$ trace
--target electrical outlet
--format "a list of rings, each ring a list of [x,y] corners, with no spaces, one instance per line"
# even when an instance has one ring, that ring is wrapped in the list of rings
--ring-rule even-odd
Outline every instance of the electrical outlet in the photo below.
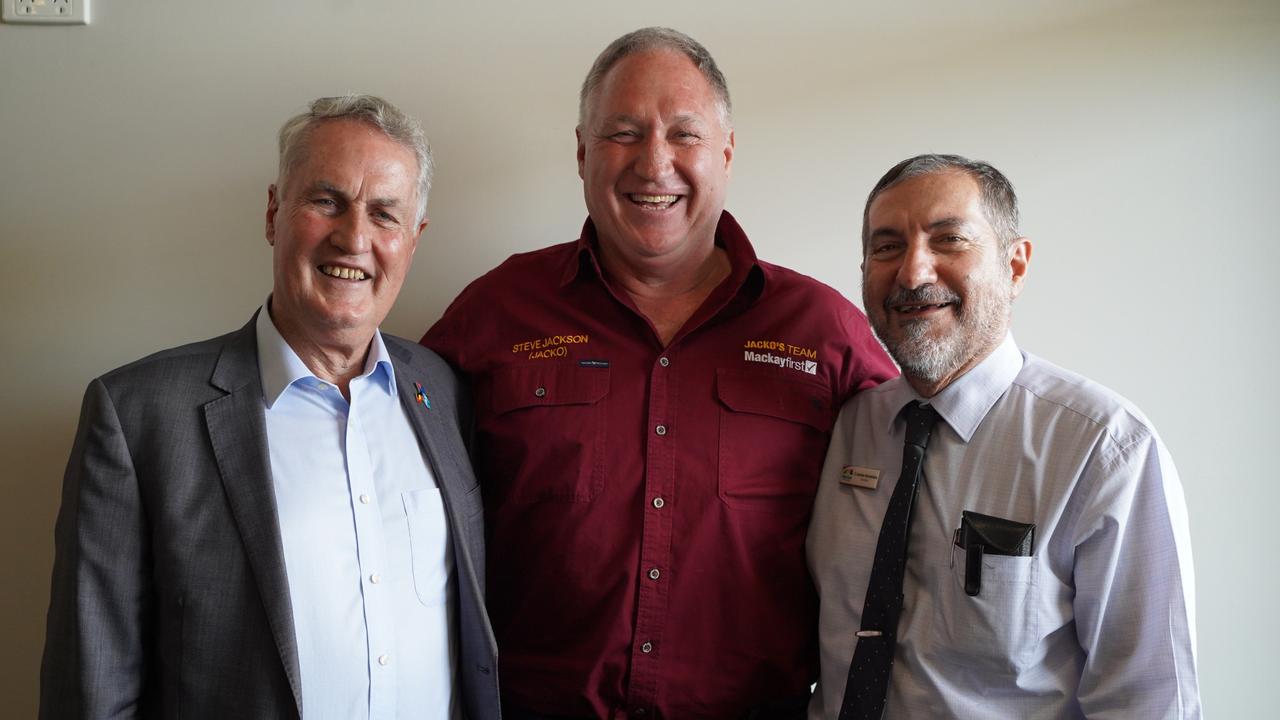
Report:
[[[0,0],[0,13],[4,22],[16,24],[59,24],[88,25],[90,17],[90,0]]]

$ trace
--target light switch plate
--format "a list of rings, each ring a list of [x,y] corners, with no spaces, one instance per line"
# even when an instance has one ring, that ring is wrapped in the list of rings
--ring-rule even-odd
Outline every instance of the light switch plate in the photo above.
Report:
[[[4,22],[15,24],[55,24],[88,25],[90,18],[90,0],[0,0],[0,14]]]

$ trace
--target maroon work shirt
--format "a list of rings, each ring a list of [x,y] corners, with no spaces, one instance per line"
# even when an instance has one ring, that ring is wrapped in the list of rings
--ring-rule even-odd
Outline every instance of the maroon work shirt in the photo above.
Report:
[[[726,211],[715,238],[731,259],[731,275],[716,288],[666,348],[627,295],[604,278],[597,260],[595,228],[588,219],[581,240],[514,256],[467,287],[421,341],[453,363],[470,380],[476,406],[475,458],[489,529],[487,602],[500,648],[500,683],[507,701],[529,711],[565,717],[739,717],[760,704],[805,693],[816,676],[816,595],[807,571],[803,541],[834,415],[849,395],[898,374],[857,309],[831,288],[798,273],[758,260],[742,229]]]

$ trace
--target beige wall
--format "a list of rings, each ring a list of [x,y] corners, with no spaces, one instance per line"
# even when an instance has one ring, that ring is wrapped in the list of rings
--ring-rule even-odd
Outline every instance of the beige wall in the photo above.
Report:
[[[1277,332],[1276,166],[1280,163],[1280,7],[1273,2],[1176,3],[1007,1],[975,3],[812,2],[782,15],[779,2],[675,3],[657,0],[617,10],[598,2],[494,3],[356,2],[189,2],[96,0],[94,25],[82,28],[0,27],[0,245],[7,268],[0,292],[6,315],[0,373],[2,455],[0,615],[7,640],[0,654],[0,701],[12,717],[33,716],[59,489],[83,388],[94,375],[155,349],[220,333],[242,323],[269,291],[269,255],[262,233],[266,186],[274,177],[274,130],[313,97],[353,90],[382,94],[423,118],[437,151],[439,172],[417,265],[386,328],[416,338],[465,282],[511,253],[574,238],[584,213],[573,157],[576,88],[592,58],[613,36],[645,24],[671,24],[705,41],[728,74],[736,105],[738,151],[729,202],[764,257],[797,268],[859,297],[857,235],[861,202],[874,180],[896,160],[923,151],[957,152],[990,160],[1011,176],[1023,200],[1024,230],[1036,243],[1028,290],[1017,304],[1016,335],[1026,348],[1114,387],[1144,408],[1161,430],[1182,472],[1190,507],[1198,577],[1200,657],[1205,704],[1215,717],[1269,716],[1280,626],[1275,610],[1277,541],[1271,520],[1280,499],[1270,448]]]

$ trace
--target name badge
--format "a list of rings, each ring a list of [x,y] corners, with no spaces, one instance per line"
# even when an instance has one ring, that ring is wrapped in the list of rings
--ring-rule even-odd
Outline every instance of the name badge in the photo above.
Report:
[[[878,469],[847,465],[842,468],[841,478],[840,480],[841,484],[868,489],[876,489],[880,473]]]

